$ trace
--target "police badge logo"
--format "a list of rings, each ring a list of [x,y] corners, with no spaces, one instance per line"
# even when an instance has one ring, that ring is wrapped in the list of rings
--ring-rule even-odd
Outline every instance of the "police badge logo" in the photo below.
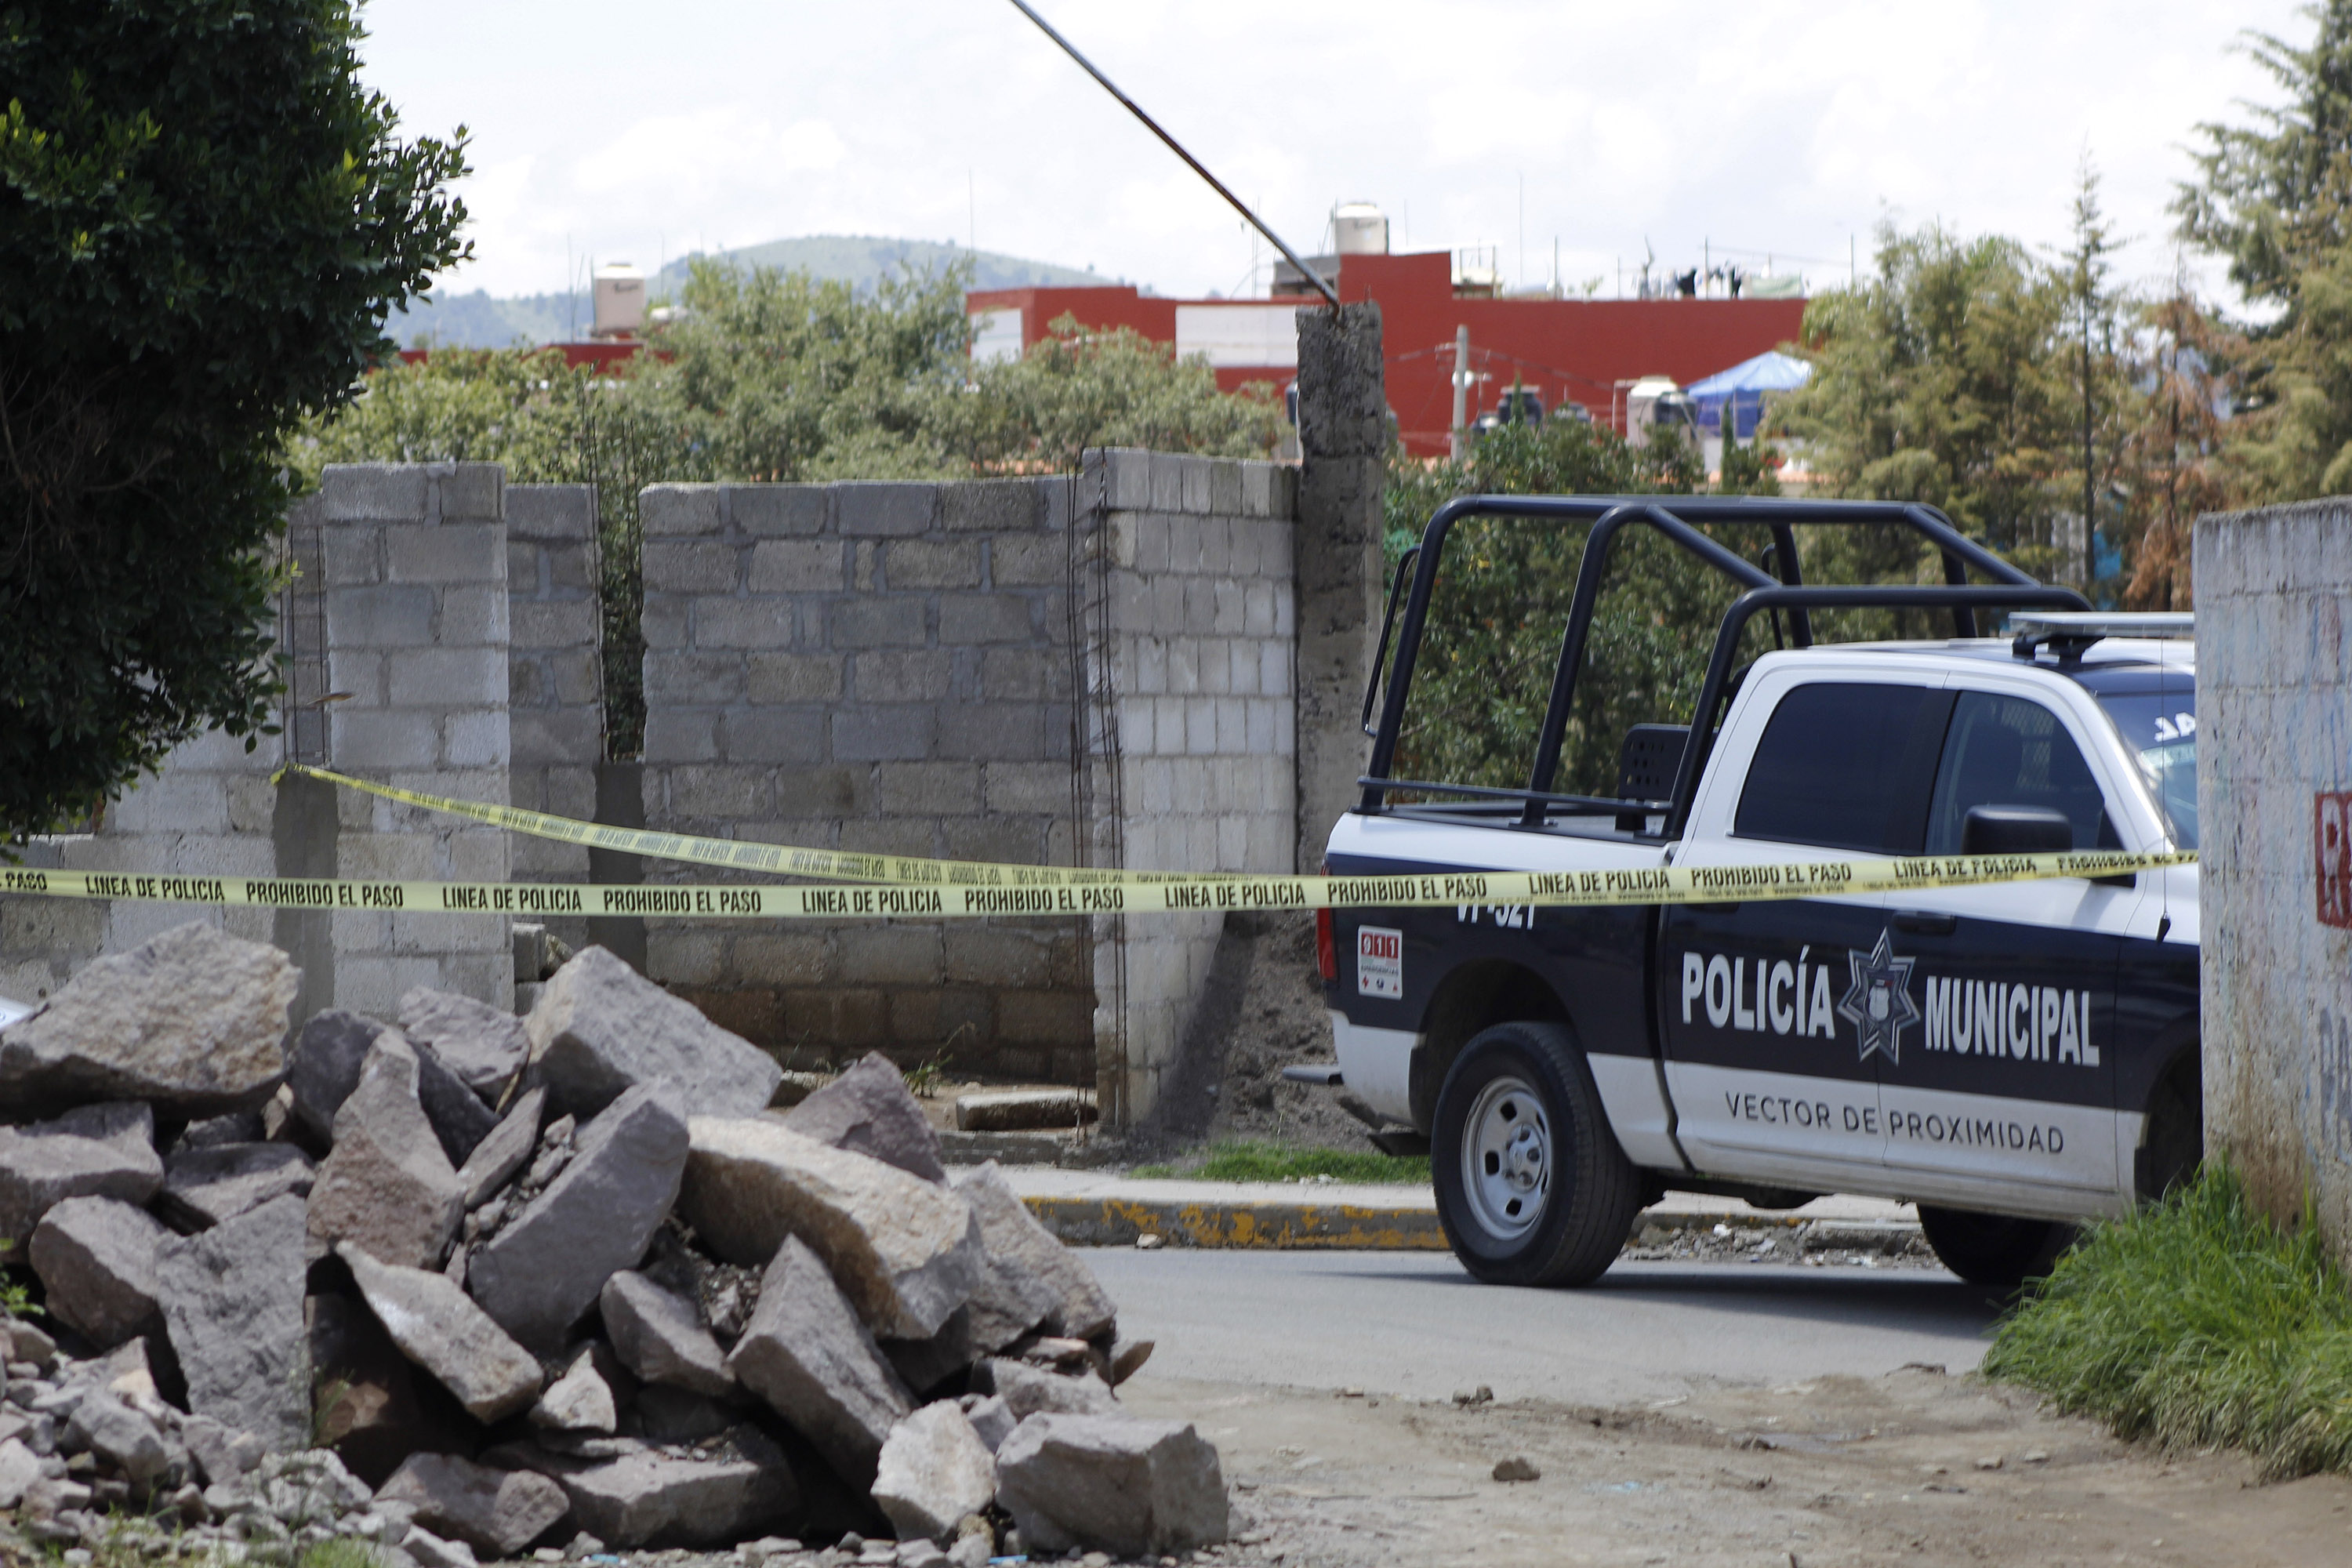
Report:
[[[1837,1013],[1855,1024],[1858,1033],[1860,1059],[1865,1060],[1874,1052],[1883,1053],[1890,1062],[1899,1061],[1900,1030],[1920,1021],[1922,1016],[1908,994],[1908,982],[1916,959],[1894,955],[1890,931],[1884,930],[1874,948],[1867,957],[1849,950],[1852,986],[1838,1004]]]

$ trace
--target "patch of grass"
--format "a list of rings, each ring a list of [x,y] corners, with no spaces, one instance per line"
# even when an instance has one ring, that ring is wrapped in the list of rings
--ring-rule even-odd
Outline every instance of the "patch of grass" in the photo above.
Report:
[[[383,1554],[364,1542],[345,1538],[319,1542],[306,1549],[298,1560],[297,1568],[383,1568],[387,1560]]]
[[[2300,1228],[2283,1232],[2252,1209],[2235,1174],[2210,1165],[2198,1179],[2126,1218],[2096,1226],[2001,1321],[1983,1370],[2046,1393],[2063,1408],[2105,1420],[2119,1436],[2184,1448],[2226,1446],[2246,1450],[2268,1479],[2352,1468],[2352,1290],[2322,1244],[2308,1211]]]
[[[1328,1176],[1335,1182],[1426,1185],[1432,1178],[1427,1156],[1391,1157],[1376,1152],[1294,1148],[1260,1141],[1223,1141],[1189,1153],[1173,1162],[1136,1167],[1131,1173],[1139,1177],[1172,1177],[1239,1182],[1281,1182]]]

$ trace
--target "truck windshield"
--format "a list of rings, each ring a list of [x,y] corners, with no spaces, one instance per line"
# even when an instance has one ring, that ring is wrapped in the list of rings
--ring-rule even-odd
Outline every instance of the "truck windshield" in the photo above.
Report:
[[[2095,696],[2140,765],[2180,847],[2192,850],[2199,847],[2195,757],[2196,724],[2194,689],[2184,676],[2179,691],[2166,693],[2099,691]]]

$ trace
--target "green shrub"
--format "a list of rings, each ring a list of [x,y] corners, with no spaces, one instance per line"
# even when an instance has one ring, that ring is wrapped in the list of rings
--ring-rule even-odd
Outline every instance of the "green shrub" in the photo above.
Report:
[[[2102,1419],[2120,1436],[2177,1447],[2232,1447],[2247,1450],[2268,1479],[2352,1468],[2352,1294],[2311,1221],[2282,1231],[2252,1208],[2234,1173],[2210,1166],[2196,1181],[2125,1219],[2094,1226],[2044,1281],[2031,1289],[2000,1325],[1984,1371],[2046,1393],[2061,1408]]]

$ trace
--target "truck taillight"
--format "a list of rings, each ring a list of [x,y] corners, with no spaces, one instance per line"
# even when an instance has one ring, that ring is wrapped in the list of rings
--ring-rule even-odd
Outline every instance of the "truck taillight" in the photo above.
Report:
[[[1316,910],[1316,949],[1319,973],[1324,982],[1336,982],[1339,977],[1332,910],[1327,907]]]

